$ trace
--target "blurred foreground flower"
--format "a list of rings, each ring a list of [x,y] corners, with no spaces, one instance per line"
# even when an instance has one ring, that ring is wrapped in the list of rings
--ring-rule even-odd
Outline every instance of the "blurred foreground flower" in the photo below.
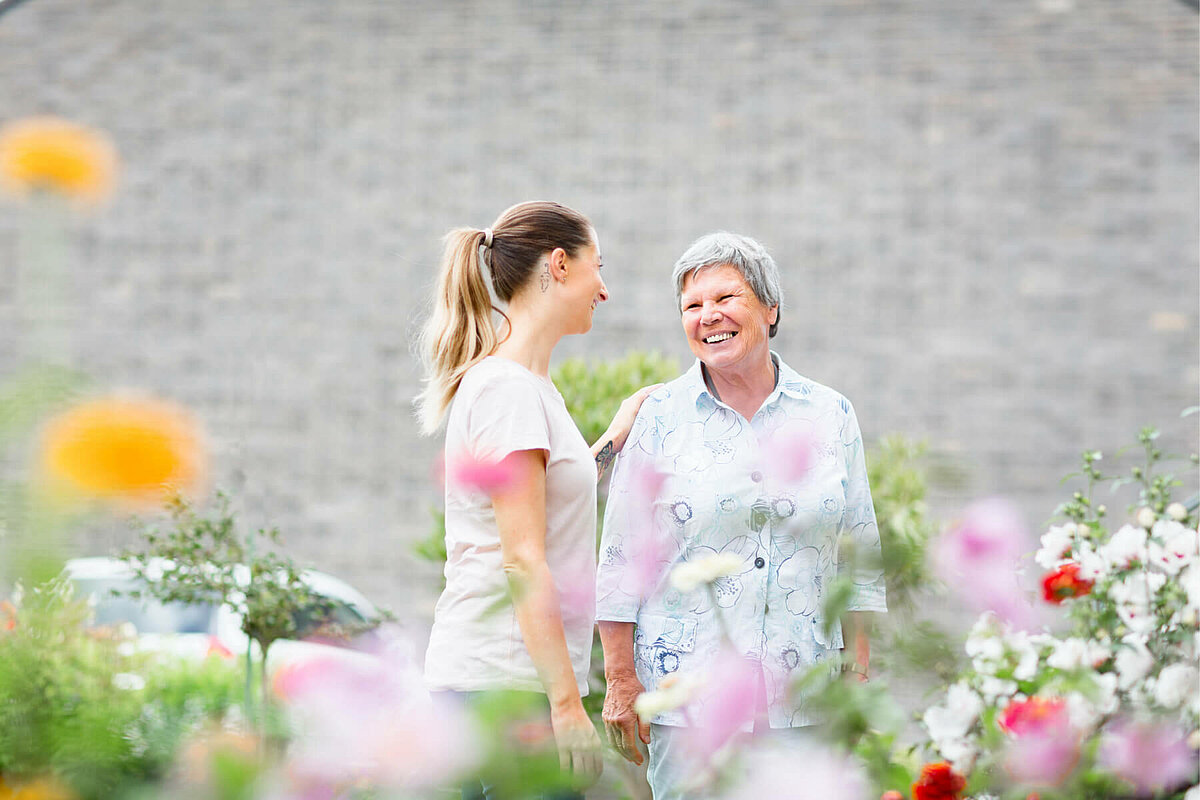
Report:
[[[514,483],[513,471],[510,463],[506,461],[497,462],[477,459],[468,454],[463,454],[447,460],[446,475],[449,484],[492,494],[505,491]]]
[[[290,781],[295,787],[344,787],[364,782],[377,788],[400,790],[425,789],[451,780],[476,766],[481,755],[481,743],[464,710],[431,697],[421,684],[420,674],[412,665],[392,654],[376,660],[367,657],[351,662],[345,658],[314,660],[277,675],[275,690],[286,698],[288,710],[299,730],[290,750],[287,770]]]
[[[865,800],[871,796],[870,785],[860,765],[854,758],[816,741],[799,744],[792,743],[773,747],[765,743],[759,744],[748,753],[739,768],[742,777],[725,796],[725,800],[761,800],[774,797],[786,797],[798,800]]]
[[[43,432],[41,452],[43,470],[54,486],[76,494],[127,503],[157,504],[169,493],[189,493],[199,489],[203,481],[206,461],[199,428],[187,412],[177,406],[154,400],[106,398],[77,405],[50,421]]]
[[[1010,775],[1022,784],[1055,786],[1065,779],[1078,761],[1080,735],[1072,728],[1066,700],[1036,696],[1022,700],[1015,700],[1005,707],[999,719],[999,726],[1013,737],[1007,749],[1005,765]]]
[[[1100,743],[1099,758],[1101,764],[1117,776],[1132,783],[1139,794],[1147,795],[1166,789],[1177,789],[1182,782],[1195,777],[1196,757],[1189,747],[1183,732],[1176,725],[1121,719],[1109,727]]]
[[[713,583],[719,579],[742,571],[744,558],[736,554],[723,552],[716,552],[681,563],[673,569],[670,576],[671,585],[680,592],[688,593],[705,584]]]
[[[76,800],[76,795],[69,789],[52,778],[42,778],[25,784],[10,786],[5,783],[4,779],[0,777],[0,800]]]
[[[1017,627],[1027,629],[1036,627],[1044,620],[1030,605],[1017,581],[1016,572],[1019,560],[1031,541],[1017,507],[1002,499],[989,499],[972,504],[964,511],[961,522],[935,542],[934,556],[938,573],[969,607],[977,611],[991,611]]]
[[[97,131],[54,117],[32,117],[9,123],[0,129],[0,188],[18,196],[24,196],[35,190],[49,191],[71,199],[92,203],[103,201],[111,192],[115,177],[117,160],[114,149],[106,137]]]
[[[691,687],[689,693],[694,697],[687,714],[689,723],[683,730],[682,738],[685,748],[698,764],[707,764],[714,760],[720,761],[726,749],[739,733],[752,730],[756,709],[760,667],[726,646],[718,653],[709,667],[702,683]]]

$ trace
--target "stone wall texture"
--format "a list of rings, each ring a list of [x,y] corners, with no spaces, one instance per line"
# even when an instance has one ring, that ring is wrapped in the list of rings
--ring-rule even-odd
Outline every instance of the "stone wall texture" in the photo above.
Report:
[[[0,122],[36,113],[56,113],[109,131],[124,159],[118,194],[104,211],[70,226],[67,274],[53,303],[32,306],[45,278],[23,253],[31,215],[14,205],[0,206],[0,369],[11,371],[28,353],[37,324],[54,324],[71,359],[106,387],[137,387],[181,400],[203,418],[213,446],[217,484],[233,489],[248,524],[281,526],[291,550],[402,612],[429,613],[436,573],[411,555],[411,541],[428,533],[439,491],[430,473],[439,442],[419,437],[409,406],[420,376],[410,345],[447,228],[488,225],[502,208],[522,199],[555,198],[589,213],[599,230],[612,299],[598,311],[593,333],[563,342],[561,354],[603,358],[652,347],[689,362],[668,280],[671,263],[695,236],[718,227],[751,234],[769,246],[784,272],[786,303],[776,348],[795,369],[850,396],[868,439],[897,431],[928,440],[941,474],[934,505],[947,516],[978,495],[1011,495],[1039,527],[1064,493],[1058,482],[1086,446],[1113,452],[1147,423],[1161,424],[1174,450],[1195,450],[1198,416],[1180,419],[1200,387],[1197,11],[1178,0],[769,0],[575,1],[325,0],[29,0],[0,13]],[[125,525],[101,523],[77,544],[98,553],[132,539]]]

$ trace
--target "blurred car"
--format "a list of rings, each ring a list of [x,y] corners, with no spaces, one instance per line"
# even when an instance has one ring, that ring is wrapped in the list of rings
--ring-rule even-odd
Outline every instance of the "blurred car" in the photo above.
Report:
[[[129,623],[136,631],[139,648],[200,660],[213,655],[231,659],[245,654],[249,646],[257,654],[258,648],[241,629],[242,616],[228,605],[217,603],[207,604],[163,603],[149,596],[132,597],[127,594],[145,587],[127,563],[107,556],[70,559],[64,568],[77,590],[77,596],[87,598],[93,609],[95,626],[108,626]],[[295,617],[295,638],[278,640],[270,646],[268,666],[272,673],[285,666],[324,656],[348,659],[369,658],[367,652],[373,649],[380,611],[358,591],[336,577],[314,570],[305,570],[301,577],[313,592],[330,601],[330,610],[321,614],[300,614]],[[328,636],[326,631],[338,627],[365,631],[349,639]]]

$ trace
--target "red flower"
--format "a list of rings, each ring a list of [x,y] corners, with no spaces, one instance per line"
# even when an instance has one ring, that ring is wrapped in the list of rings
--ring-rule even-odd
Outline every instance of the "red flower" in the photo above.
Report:
[[[1079,564],[1072,562],[1067,562],[1055,570],[1045,575],[1042,582],[1044,599],[1048,602],[1057,605],[1062,603],[1064,599],[1080,597],[1089,594],[1093,585],[1092,581],[1084,580],[1079,577]]]
[[[958,800],[967,783],[966,778],[955,772],[947,762],[937,762],[924,766],[918,779],[911,787],[914,800]]]

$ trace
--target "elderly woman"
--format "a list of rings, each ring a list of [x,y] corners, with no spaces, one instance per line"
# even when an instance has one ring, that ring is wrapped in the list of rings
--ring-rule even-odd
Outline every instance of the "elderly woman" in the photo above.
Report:
[[[598,615],[608,687],[603,716],[612,745],[631,762],[643,763],[637,739],[649,745],[648,775],[656,800],[687,797],[686,727],[697,719],[681,709],[660,711],[649,723],[637,719],[633,702],[644,691],[659,688],[668,676],[702,676],[729,646],[748,660],[758,688],[743,730],[785,740],[813,722],[803,698],[792,691],[792,680],[818,662],[847,667],[865,681],[869,670],[869,643],[858,613],[849,614],[850,652],[844,653],[842,624],[823,620],[824,592],[840,575],[851,579],[850,612],[885,612],[885,590],[878,565],[879,539],[868,483],[858,422],[847,398],[798,374],[768,348],[779,324],[782,295],[778,267],[765,249],[751,238],[719,232],[696,240],[677,262],[672,273],[686,340],[698,360],[685,374],[652,393],[643,404],[615,466],[604,523],[597,583]],[[718,567],[719,576],[692,582],[669,579],[672,570],[695,573],[701,564]]]

